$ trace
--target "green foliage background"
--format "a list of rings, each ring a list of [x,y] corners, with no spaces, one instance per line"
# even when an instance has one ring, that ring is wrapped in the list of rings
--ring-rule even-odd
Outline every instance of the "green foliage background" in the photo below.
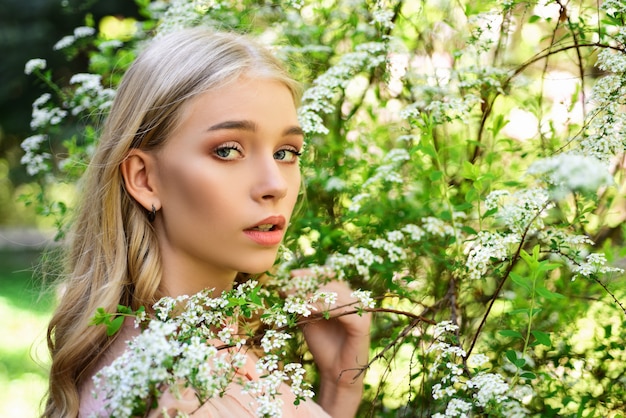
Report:
[[[324,264],[359,288],[371,290],[379,300],[372,335],[372,357],[360,416],[461,416],[448,407],[457,398],[469,403],[472,416],[514,416],[504,401],[478,402],[478,390],[450,380],[451,364],[459,365],[461,382],[479,375],[499,375],[508,385],[507,398],[518,399],[523,414],[531,416],[620,416],[626,408],[625,295],[623,274],[587,259],[588,253],[601,253],[611,266],[624,265],[624,108],[626,79],[618,64],[596,67],[602,51],[612,51],[615,61],[624,63],[626,5],[622,1],[566,3],[559,1],[359,1],[279,2],[242,0],[234,2],[171,1],[159,11],[146,0],[136,1],[144,17],[133,31],[116,35],[123,45],[111,47],[105,30],[63,49],[72,58],[80,52],[88,56],[90,72],[102,75],[103,86],[115,86],[143,40],[181,25],[201,25],[250,33],[273,47],[307,88],[302,105],[303,127],[308,131],[307,152],[303,162],[306,196],[285,244],[294,254],[293,268]],[[56,78],[52,70],[37,73],[56,90],[56,107],[91,99],[91,107],[37,131],[48,135],[44,147],[54,151],[37,179],[42,191],[31,198],[42,213],[55,217],[62,238],[65,217],[71,208],[71,189],[95,141],[102,111],[96,90],[87,93]],[[606,162],[612,182],[563,188],[567,180],[593,177],[598,166],[576,165],[565,159],[546,176],[527,173],[535,163],[574,152]],[[464,350],[467,355],[438,357],[432,323],[451,320],[458,328],[447,334],[447,342]],[[489,362],[472,368],[467,356],[482,352]],[[454,395],[433,397],[437,384],[452,388]],[[64,180],[70,186],[61,197],[50,181]],[[560,170],[570,170],[560,184],[549,176]],[[505,192],[495,205],[488,204],[493,191]],[[475,255],[485,254],[479,266],[469,263]],[[294,357],[309,358],[294,345]],[[608,144],[602,154],[597,149],[603,140]],[[610,87],[593,89],[605,81]]]

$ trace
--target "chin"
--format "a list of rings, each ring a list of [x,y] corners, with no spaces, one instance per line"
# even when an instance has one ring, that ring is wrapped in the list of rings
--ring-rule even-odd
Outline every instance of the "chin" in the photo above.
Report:
[[[267,263],[261,263],[253,265],[243,266],[241,270],[238,270],[242,273],[252,275],[257,275],[265,273],[269,271],[275,265],[275,261]]]

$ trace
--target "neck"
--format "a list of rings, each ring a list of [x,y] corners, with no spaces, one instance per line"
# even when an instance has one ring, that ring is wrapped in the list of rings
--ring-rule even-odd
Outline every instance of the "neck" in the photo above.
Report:
[[[172,260],[162,259],[163,265],[162,279],[160,285],[160,294],[172,297],[184,295],[190,296],[199,292],[205,289],[214,289],[212,295],[214,298],[220,296],[222,292],[232,289],[237,273],[234,271],[226,271],[213,268],[202,263],[183,263]]]

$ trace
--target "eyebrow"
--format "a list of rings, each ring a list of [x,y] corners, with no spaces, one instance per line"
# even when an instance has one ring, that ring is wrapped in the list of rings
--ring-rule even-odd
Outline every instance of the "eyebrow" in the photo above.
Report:
[[[257,130],[257,125],[253,121],[245,120],[234,120],[230,121],[226,121],[218,123],[209,127],[208,130],[209,132],[213,131],[226,130],[240,130],[254,132]],[[298,135],[304,136],[304,130],[299,126],[290,126],[283,131],[283,136]]]

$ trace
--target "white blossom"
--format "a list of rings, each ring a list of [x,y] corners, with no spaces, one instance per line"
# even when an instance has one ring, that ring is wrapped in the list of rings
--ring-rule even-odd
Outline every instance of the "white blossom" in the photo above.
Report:
[[[373,248],[381,249],[385,251],[387,255],[387,259],[391,262],[397,262],[403,260],[407,258],[407,254],[404,249],[400,247],[392,242],[384,239],[378,238],[379,239],[370,240],[369,243]]]
[[[345,181],[337,177],[334,176],[329,178],[326,182],[324,189],[329,192],[334,191],[340,191],[344,189],[346,185]]]
[[[598,274],[617,273],[624,273],[623,269],[615,267],[606,266],[607,260],[605,255],[601,253],[590,253],[580,265],[574,265],[572,268],[573,272],[578,274],[572,278],[574,279],[578,276],[582,276],[587,277]]]
[[[30,59],[25,65],[24,72],[27,76],[28,75],[32,74],[34,71],[39,70],[43,70],[46,68],[47,64],[46,60],[37,58],[35,59]]]
[[[503,234],[495,232],[484,231],[480,231],[475,240],[468,244],[465,251],[467,255],[465,265],[467,269],[467,274],[470,279],[476,280],[484,277],[488,270],[495,262],[499,262],[507,260],[512,254],[516,245],[520,243],[521,237],[517,234]]]
[[[47,104],[51,97],[50,93],[44,93],[32,103],[32,116],[30,124],[31,129],[35,130],[48,125],[58,125],[67,114],[67,111],[56,107],[43,108],[44,105]]]
[[[58,41],[57,41],[53,47],[54,50],[59,50],[64,49],[72,45],[75,41],[75,37],[71,35],[66,35]]]
[[[489,362],[489,358],[485,355],[481,353],[477,353],[470,356],[468,360],[468,364],[472,367],[480,367]]]
[[[245,392],[250,394],[258,417],[280,416],[282,410],[281,385],[288,384],[298,400],[313,396],[309,385],[303,380],[304,370],[300,364],[289,364],[281,370],[279,354],[283,356],[286,342],[292,337],[288,332],[271,329],[265,332],[260,343],[266,354],[256,361],[256,369],[261,377],[257,379],[244,379],[237,373],[249,360],[243,347],[245,340],[236,332],[237,310],[230,302],[247,300],[248,296],[265,292],[253,279],[242,284],[218,297],[211,297],[212,290],[208,289],[192,296],[164,297],[153,306],[155,317],[151,319],[142,314],[147,328],[128,342],[128,349],[109,366],[98,372],[94,378],[95,388],[94,395],[103,398],[107,417],[129,417],[138,402],[154,395],[155,387],[159,396],[166,387],[175,397],[183,386],[193,388],[201,403],[221,395],[231,383],[241,384]],[[249,299],[246,303],[250,309],[261,309],[262,305]],[[306,307],[309,301],[300,301],[297,305]],[[319,293],[318,298],[330,297]]]
[[[408,224],[403,227],[401,231],[407,233],[413,241],[419,241],[424,237],[425,233],[423,229],[416,225],[412,224]]]
[[[393,29],[394,25],[395,26],[392,20],[394,14],[392,10],[385,9],[377,9],[372,12],[372,19],[371,23],[375,24],[376,23],[380,24],[383,28]]]
[[[486,199],[486,205],[491,209],[498,208],[497,217],[515,234],[521,235],[527,232],[534,233],[544,228],[542,216],[547,208],[551,207],[549,195],[545,189],[539,188],[530,188],[511,193],[506,191],[498,190],[490,193]]]
[[[74,38],[77,39],[90,36],[94,34],[96,32],[94,28],[86,26],[79,26],[81,27],[76,27],[73,32]]]
[[[351,297],[355,298],[358,300],[361,307],[370,309],[375,307],[375,301],[371,296],[371,292],[366,290],[357,289],[351,293]]]
[[[494,401],[499,404],[508,398],[507,394],[509,390],[509,386],[501,375],[493,373],[479,373],[466,382],[467,388],[472,388],[477,390],[474,396],[479,406],[486,406],[490,401]]]
[[[454,228],[440,219],[435,217],[426,217],[422,219],[422,227],[424,230],[432,235],[443,237],[448,236],[454,236],[455,232]]]
[[[539,175],[549,184],[555,187],[555,195],[560,198],[567,192],[573,192],[577,191],[586,192],[596,192],[600,187],[612,185],[614,182],[612,176],[609,174],[608,165],[594,157],[571,153],[563,153],[555,156],[535,161],[528,170],[529,174]]]
[[[27,152],[32,152],[36,151],[41,147],[39,146],[48,139],[47,135],[39,134],[38,135],[34,135],[27,138],[22,141],[21,146],[22,149]]]

